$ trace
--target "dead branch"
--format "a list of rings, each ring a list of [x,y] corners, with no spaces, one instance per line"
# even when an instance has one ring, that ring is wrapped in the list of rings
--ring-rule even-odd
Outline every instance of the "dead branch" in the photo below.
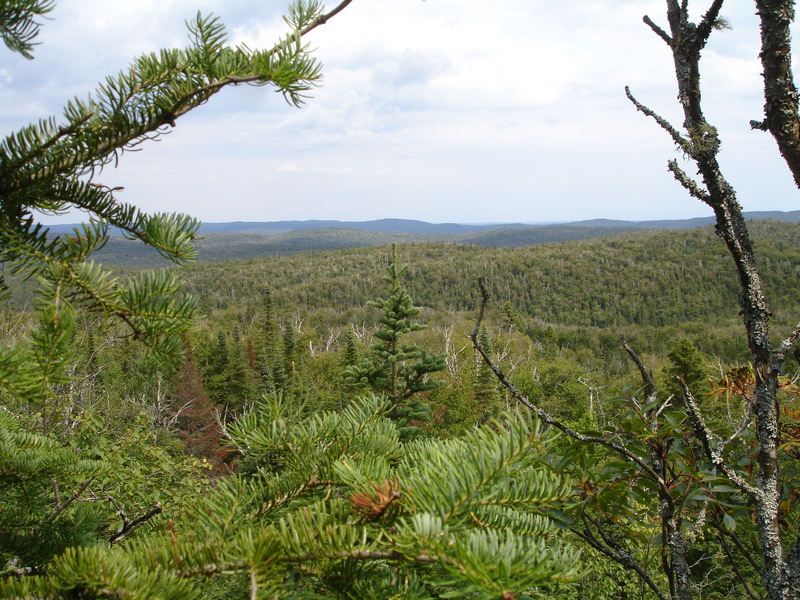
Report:
[[[508,379],[504,373],[492,360],[479,341],[479,332],[482,324],[489,295],[482,277],[479,277],[478,284],[482,298],[479,308],[479,314],[475,327],[470,335],[474,347],[487,365],[495,374],[499,381],[511,394],[517,401],[531,410],[545,423],[554,427],[574,439],[581,442],[598,444],[610,449],[625,459],[636,464],[649,475],[663,493],[669,497],[669,489],[662,476],[657,473],[644,459],[617,443],[605,438],[584,435],[572,429],[553,417],[548,413],[534,404],[515,387]]]
[[[117,514],[123,519],[123,526],[118,530],[109,538],[108,542],[111,546],[121,541],[126,538],[150,519],[163,511],[160,503],[156,503],[154,506],[141,516],[129,522],[127,515],[120,509]]]

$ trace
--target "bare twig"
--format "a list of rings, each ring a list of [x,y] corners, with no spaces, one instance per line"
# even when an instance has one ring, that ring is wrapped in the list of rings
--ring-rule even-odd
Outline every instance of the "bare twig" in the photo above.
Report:
[[[685,138],[682,134],[665,119],[646,106],[640,103],[632,94],[628,86],[625,86],[625,92],[627,97],[639,111],[652,118],[666,131],[669,133],[675,143],[680,149],[688,154],[691,154],[692,146],[691,142]]]
[[[696,437],[700,442],[709,461],[735,485],[742,491],[754,499],[762,499],[763,491],[752,485],[738,472],[732,469],[723,458],[724,447],[706,425],[704,418],[690,390],[682,378],[676,378],[682,393],[685,407]]]
[[[93,475],[83,482],[79,488],[73,492],[69,498],[62,504],[60,501],[57,482],[53,481],[56,498],[56,509],[50,516],[49,520],[52,521],[72,504],[76,500],[80,497],[94,479],[97,476]]]
[[[643,567],[635,560],[631,554],[617,547],[611,547],[599,541],[593,534],[586,520],[583,521],[588,525],[583,531],[573,527],[567,527],[570,531],[582,539],[597,550],[625,568],[634,571],[642,580],[654,593],[661,600],[670,600],[669,596],[662,590],[658,586]],[[598,527],[598,533],[603,535],[601,530],[597,524],[593,521],[588,521]]]
[[[672,46],[672,39],[663,29],[653,22],[649,15],[642,18],[645,24],[646,24],[660,37],[670,46]]]
[[[127,515],[121,509],[118,513],[123,520],[123,526],[109,538],[108,543],[112,545],[121,541],[126,538],[150,519],[163,511],[160,503],[157,503],[144,514],[132,521],[128,521]]]
[[[474,347],[481,356],[489,368],[493,371],[500,382],[511,394],[516,400],[531,410],[544,422],[558,429],[570,437],[581,442],[598,444],[610,449],[625,459],[636,464],[649,475],[663,493],[669,496],[669,489],[662,476],[657,473],[644,459],[617,443],[602,437],[584,435],[572,429],[553,417],[548,413],[534,404],[515,387],[508,379],[504,373],[493,361],[479,342],[479,331],[484,317],[485,309],[489,299],[489,295],[482,277],[477,280],[482,297],[479,309],[479,314],[475,327],[470,335]]]

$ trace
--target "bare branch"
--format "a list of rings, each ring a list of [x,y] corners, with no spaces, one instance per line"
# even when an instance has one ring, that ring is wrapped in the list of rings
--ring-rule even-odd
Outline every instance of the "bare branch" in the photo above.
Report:
[[[656,595],[661,600],[670,600],[669,596],[658,587],[642,566],[638,564],[631,554],[617,547],[612,547],[600,542],[592,533],[588,526],[583,531],[573,527],[567,528],[573,533],[585,541],[591,546],[625,568],[634,571]],[[598,532],[603,535],[599,525],[593,520],[589,520],[598,528]],[[587,516],[583,514],[585,523]]]
[[[702,21],[698,27],[697,30],[699,41],[704,46],[715,26],[719,17],[719,13],[724,0],[714,0],[712,5],[704,16]]]
[[[691,392],[683,379],[678,376],[677,381],[681,390],[686,410],[695,435],[700,442],[709,461],[735,485],[741,490],[755,500],[762,499],[763,491],[752,485],[739,473],[730,468],[722,456],[724,448],[707,426],[700,410]]]
[[[53,481],[56,497],[56,509],[50,516],[50,521],[54,520],[54,519],[71,505],[74,501],[80,497],[97,475],[93,475],[83,482],[79,488],[73,492],[69,498],[62,504],[59,497],[57,482]]]
[[[656,400],[656,389],[652,374],[634,350],[627,343],[625,336],[621,336],[621,341],[623,348],[639,369],[642,379],[645,385],[645,395],[648,403]]]
[[[755,403],[751,399],[748,403],[748,411],[741,417],[739,425],[733,434],[723,442],[723,447],[726,447],[746,431],[751,426],[754,415],[755,407]]]
[[[668,132],[677,146],[687,154],[691,156],[693,148],[691,142],[684,137],[680,132],[665,119],[646,106],[640,103],[632,94],[628,86],[625,86],[625,93],[628,98],[640,112],[654,119],[664,130]]]
[[[150,519],[163,511],[160,503],[156,503],[153,507],[144,514],[132,521],[128,521],[127,516],[121,509],[118,514],[123,520],[123,526],[109,538],[108,543],[112,545],[121,541],[126,538]]]
[[[739,568],[736,560],[733,559],[733,556],[725,541],[725,535],[721,532],[719,536],[720,543],[723,548],[725,557],[731,566],[740,582],[751,600],[761,600],[761,598],[754,592]],[[745,555],[749,557],[749,553]]]
[[[651,477],[664,495],[671,498],[668,487],[662,476],[657,473],[644,459],[619,444],[605,438],[584,435],[572,429],[550,415],[542,409],[531,403],[529,399],[518,391],[516,387],[509,381],[503,372],[492,360],[479,342],[478,335],[481,326],[489,296],[482,277],[479,277],[478,283],[482,298],[479,310],[479,316],[474,329],[470,335],[473,346],[496,376],[500,382],[511,394],[516,400],[531,410],[544,422],[558,429],[570,437],[581,442],[598,444],[608,448],[627,460],[636,464]]]
[[[782,341],[778,348],[773,351],[773,369],[780,371],[785,359],[786,354],[794,344],[800,334],[800,322],[798,322],[788,337]]]
[[[672,172],[676,180],[694,197],[709,205],[711,204],[711,198],[708,193],[701,189],[699,185],[684,172],[678,165],[677,161],[673,159],[668,162],[668,170]]]
[[[765,105],[764,109],[766,118],[762,123],[751,121],[751,126],[764,130],[768,129],[776,141],[780,152],[792,174],[796,185],[800,188],[800,115],[798,111],[798,92],[794,82],[792,67],[791,33],[794,17],[794,2],[777,2],[766,0],[756,0],[757,13],[761,21],[761,49],[760,56],[763,69]]]
[[[673,40],[664,30],[654,23],[650,17],[646,15],[643,18],[643,22],[646,24],[660,37],[670,46],[672,46]]]

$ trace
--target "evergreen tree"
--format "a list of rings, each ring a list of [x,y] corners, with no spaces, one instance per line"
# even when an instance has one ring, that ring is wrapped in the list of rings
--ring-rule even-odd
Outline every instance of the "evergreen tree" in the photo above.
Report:
[[[510,301],[505,301],[503,308],[503,316],[502,320],[504,329],[510,334],[515,329],[520,329],[521,315],[515,310]]]
[[[319,2],[298,2],[292,5],[287,21],[294,30],[272,49],[262,50],[228,46],[224,26],[216,19],[199,15],[189,24],[192,46],[140,56],[128,70],[106,80],[90,99],[69,102],[61,119],[43,119],[0,141],[0,270],[0,296],[7,286],[3,274],[16,273],[40,281],[40,314],[49,321],[25,345],[0,345],[0,387],[42,402],[54,394],[48,390],[62,379],[66,363],[58,358],[69,354],[67,341],[74,329],[76,309],[90,310],[119,321],[137,338],[165,355],[178,355],[183,345],[181,336],[195,312],[195,302],[180,295],[174,272],[165,270],[138,274],[125,283],[89,260],[90,255],[104,244],[110,227],[116,227],[129,238],[143,241],[179,265],[195,259],[194,243],[200,223],[187,215],[146,214],[116,198],[117,189],[98,181],[104,166],[116,162],[122,153],[167,133],[177,119],[201,105],[225,87],[246,83],[276,86],[291,104],[302,104],[304,95],[320,77],[320,68],[299,38],[326,20]],[[54,7],[49,0],[9,0],[0,12],[0,34],[8,47],[30,58],[40,25],[36,20]],[[58,214],[73,209],[84,211],[92,220],[69,235],[53,237],[38,221],[38,214]]]
[[[173,381],[174,387],[171,410],[178,430],[185,444],[185,449],[189,455],[205,460],[212,468],[212,475],[217,476],[228,473],[231,451],[222,444],[223,437],[216,406],[210,400],[196,364],[193,351],[187,337],[184,359],[177,371]]]
[[[263,394],[273,395],[284,386],[286,371],[284,365],[282,348],[283,344],[281,326],[276,318],[271,287],[267,283],[261,295],[262,310],[259,322],[258,341],[256,345],[258,372],[260,384],[258,389]]]
[[[301,372],[300,358],[297,351],[297,346],[295,340],[294,332],[291,324],[287,324],[283,330],[283,363],[285,375],[283,385],[279,388],[287,399],[299,399],[302,394]]]
[[[357,368],[359,361],[359,354],[357,344],[357,338],[351,326],[347,330],[344,336],[344,352],[341,360],[340,381],[340,402],[345,404],[369,387],[363,383],[357,381],[348,373],[348,369],[353,369]]]
[[[206,383],[208,393],[211,399],[215,404],[222,405],[226,403],[230,387],[230,361],[227,338],[224,332],[220,330],[217,332],[216,341],[207,359],[204,376]]]
[[[229,366],[226,410],[235,412],[239,412],[246,406],[250,404],[257,398],[257,383],[254,372],[251,368],[246,345],[243,340],[236,340],[235,346],[229,348]]]
[[[187,215],[145,213],[119,200],[116,188],[101,179],[110,175],[102,167],[117,162],[124,153],[166,134],[180,117],[209,101],[219,90],[240,84],[273,85],[295,106],[320,78],[320,69],[301,37],[339,12],[350,2],[346,0],[326,15],[318,2],[293,2],[286,20],[293,30],[274,47],[264,50],[228,46],[223,25],[216,19],[199,15],[189,23],[191,42],[189,48],[164,50],[141,57],[117,76],[108,78],[90,98],[69,101],[61,117],[42,119],[0,140],[0,301],[5,305],[11,283],[24,279],[39,283],[35,323],[20,340],[0,340],[0,395],[17,406],[41,407],[40,430],[50,434],[57,419],[84,407],[62,405],[72,384],[80,336],[76,334],[81,312],[99,316],[98,331],[124,334],[151,347],[160,356],[176,357],[184,346],[182,337],[196,312],[194,300],[182,296],[174,271],[141,272],[121,280],[91,261],[92,254],[106,243],[110,227],[118,228],[127,238],[139,240],[180,265],[196,257],[194,243],[200,223]],[[30,575],[59,573],[56,563],[69,564],[69,582],[50,582],[35,592],[0,591],[2,597],[191,597],[180,593],[156,592],[151,586],[165,575],[155,569],[125,593],[105,576],[120,576],[117,549],[102,550],[130,535],[166,506],[176,477],[181,497],[199,498],[196,467],[182,468],[164,449],[151,446],[153,421],[144,413],[124,435],[100,436],[105,427],[100,412],[75,414],[59,440],[53,435],[31,435],[22,416],[11,413],[6,404],[0,412],[0,586],[36,585]],[[7,0],[0,10],[0,36],[9,48],[31,59],[41,18],[54,8],[53,0]],[[68,235],[54,236],[39,222],[40,215],[63,214],[71,210],[83,211],[88,221]],[[151,507],[137,517],[130,508],[144,504]],[[122,380],[126,365],[114,365]],[[123,523],[111,533],[112,520]],[[161,589],[170,587],[168,575]]]
[[[381,326],[373,335],[380,341],[371,346],[374,353],[373,357],[364,359],[357,364],[346,369],[346,382],[353,384],[366,384],[389,399],[392,407],[391,418],[397,421],[406,438],[416,436],[420,430],[412,421],[427,421],[431,410],[421,399],[413,397],[418,393],[433,389],[441,385],[440,381],[427,378],[430,374],[442,371],[446,368],[444,354],[430,354],[415,344],[403,343],[403,338],[413,332],[423,330],[426,326],[413,320],[422,310],[414,305],[410,296],[400,283],[400,278],[408,267],[397,267],[397,244],[393,244],[386,278],[388,298],[368,302],[369,306],[377,309],[382,313],[378,320]]]
[[[473,388],[476,402],[481,409],[482,413],[481,423],[484,423],[498,416],[501,410],[502,400],[498,381],[495,374],[476,351],[476,370]],[[493,343],[486,327],[481,327],[480,340],[481,344],[487,353],[491,354],[493,350]]]
[[[680,387],[678,379],[682,380],[689,388],[697,399],[705,398],[711,392],[710,373],[706,365],[707,361],[691,341],[685,338],[674,343],[667,355],[672,364],[667,370],[668,377],[665,388],[670,393],[680,397]]]
[[[358,361],[357,341],[356,336],[352,328],[348,328],[344,336],[345,348],[343,359],[343,366],[347,367],[356,365]]]
[[[573,493],[571,485],[546,464],[548,433],[531,420],[509,416],[507,428],[483,428],[458,439],[401,444],[395,423],[386,418],[384,400],[365,397],[340,411],[322,412],[301,419],[289,402],[274,401],[261,404],[228,428],[229,439],[258,467],[250,474],[235,474],[219,480],[206,498],[196,498],[182,519],[165,531],[152,533],[134,543],[111,548],[102,545],[72,548],[58,555],[45,571],[25,577],[0,578],[0,597],[23,598],[159,598],[181,600],[205,597],[202,580],[212,578],[223,588],[219,597],[318,599],[356,598],[420,600],[433,597],[472,597],[496,600],[530,597],[531,589],[548,582],[573,580],[580,575],[580,553],[557,540],[558,531],[547,514]],[[47,486],[50,479],[39,477],[38,484]]]
[[[281,328],[276,318],[274,306],[271,286],[266,285],[262,297],[261,332],[263,336],[265,348],[271,349],[280,342],[281,336]]]

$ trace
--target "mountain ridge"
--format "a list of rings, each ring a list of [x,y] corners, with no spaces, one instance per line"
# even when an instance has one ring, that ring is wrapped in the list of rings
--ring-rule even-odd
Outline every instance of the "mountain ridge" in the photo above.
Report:
[[[345,229],[386,233],[424,234],[431,235],[453,235],[486,232],[487,231],[558,227],[583,227],[629,229],[685,229],[699,227],[712,223],[715,217],[709,216],[684,219],[637,221],[606,219],[594,219],[568,222],[550,223],[491,223],[487,224],[441,223],[432,223],[420,220],[392,218],[364,221],[316,220],[205,222],[201,229],[201,234],[224,233],[239,233],[269,235],[277,235],[292,231],[323,229]],[[800,222],[800,210],[796,211],[749,211],[744,213],[745,218],[751,220],[774,220],[790,222]],[[79,224],[59,224],[46,226],[53,234],[70,233]],[[120,233],[113,230],[111,234]]]

